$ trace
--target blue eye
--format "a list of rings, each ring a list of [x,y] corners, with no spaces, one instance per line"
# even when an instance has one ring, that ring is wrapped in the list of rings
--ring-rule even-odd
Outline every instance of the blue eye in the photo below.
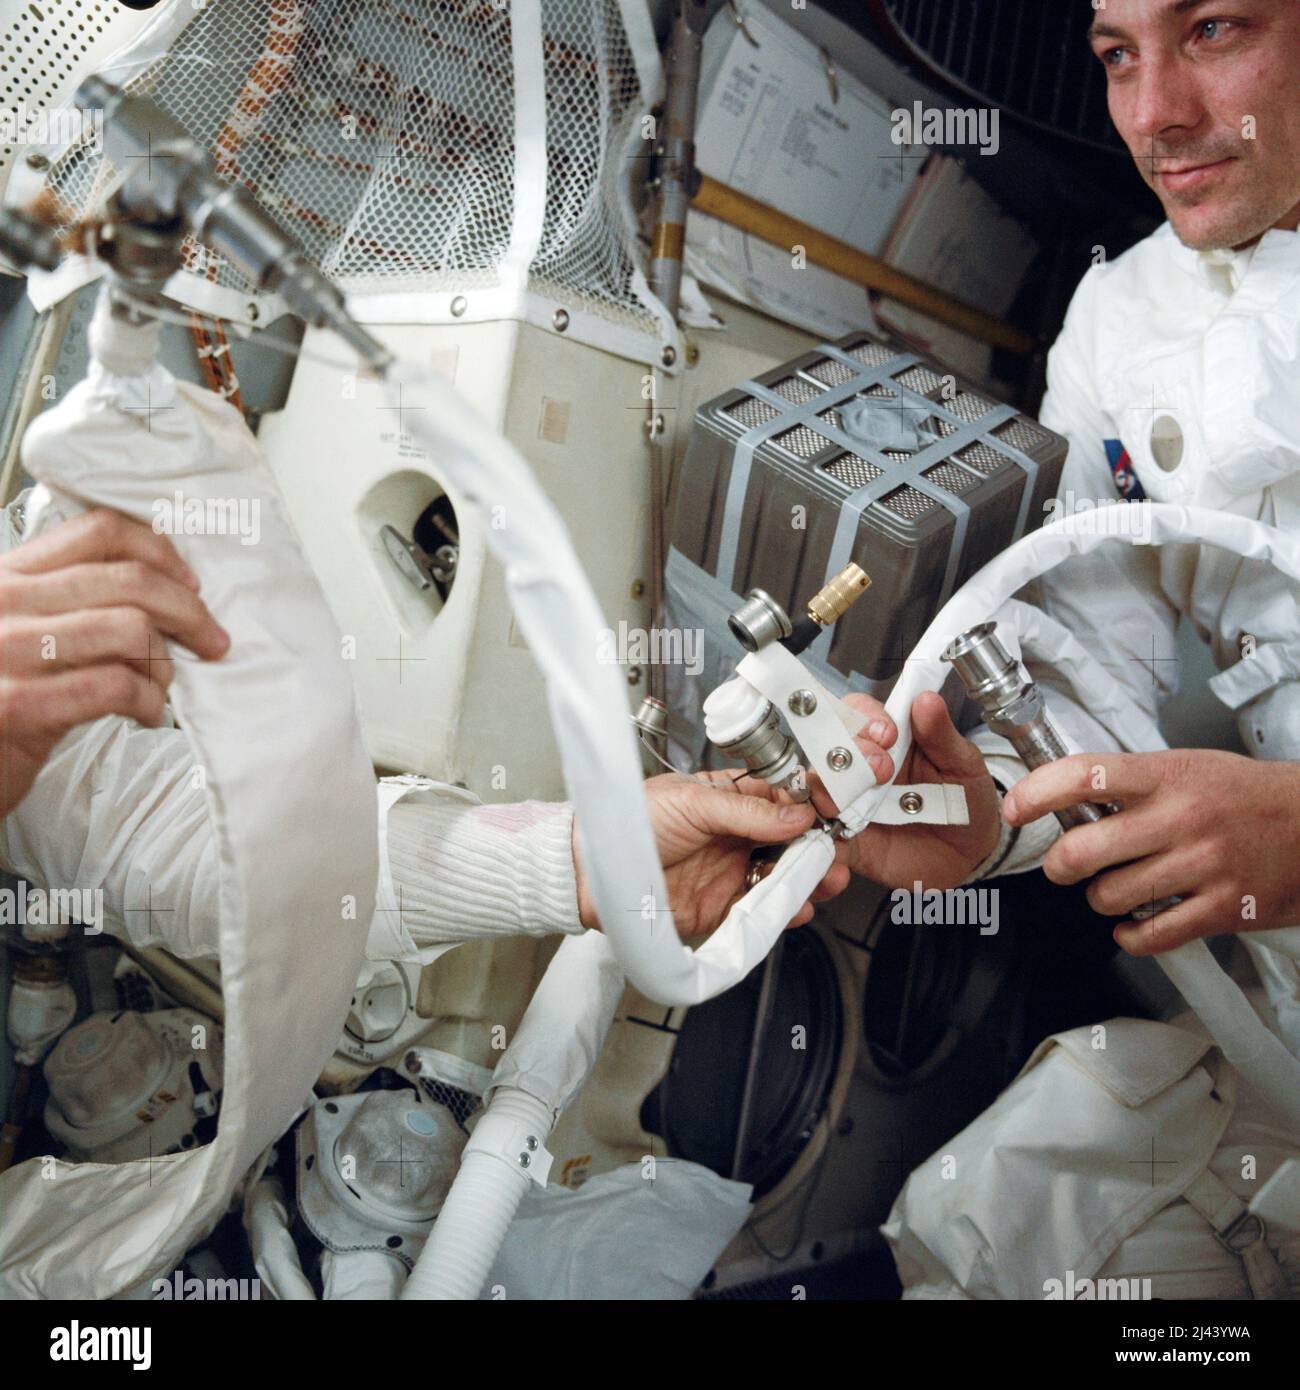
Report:
[[[1233,22],[1220,19],[1205,20],[1199,27],[1201,35],[1204,39],[1212,40],[1220,36],[1225,27]]]
[[[1121,48],[1116,48],[1106,51],[1102,56],[1102,60],[1105,65],[1113,67],[1119,66],[1125,51]]]

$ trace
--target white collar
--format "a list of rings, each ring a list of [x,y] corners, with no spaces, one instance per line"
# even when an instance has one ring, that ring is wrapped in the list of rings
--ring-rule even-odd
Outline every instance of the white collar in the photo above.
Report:
[[[1217,292],[1232,295],[1239,289],[1253,266],[1280,270],[1293,270],[1300,265],[1300,233],[1279,229],[1270,229],[1258,241],[1242,249],[1222,248],[1200,251],[1188,247],[1179,240],[1170,223],[1166,223],[1176,263]]]

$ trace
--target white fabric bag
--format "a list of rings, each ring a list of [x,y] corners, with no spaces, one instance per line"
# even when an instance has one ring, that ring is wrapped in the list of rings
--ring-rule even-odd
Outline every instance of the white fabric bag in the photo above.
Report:
[[[90,376],[30,427],[23,445],[24,465],[49,491],[44,507],[33,507],[28,534],[85,506],[108,505],[151,523],[158,501],[238,499],[258,508],[261,535],[254,545],[233,534],[175,535],[175,545],[203,582],[203,598],[233,639],[226,657],[211,664],[177,651],[173,698],[206,790],[220,860],[220,954],[226,1013],[224,1089],[218,1134],[213,1144],[182,1154],[110,1167],[34,1159],[0,1176],[0,1297],[105,1298],[167,1270],[221,1218],[239,1181],[301,1111],[341,1032],[372,916],[378,868],[376,783],[364,747],[339,633],[293,534],[270,472],[238,413],[211,393],[177,382],[153,361],[158,329],[131,327],[110,318],[102,297],[91,331]]]
[[[627,1164],[593,1177],[574,1190],[554,1185],[532,1188],[523,1199],[487,1281],[483,1298],[514,1300],[656,1300],[689,1299],[716,1260],[751,1215],[752,1189],[688,1161],[660,1159]]]

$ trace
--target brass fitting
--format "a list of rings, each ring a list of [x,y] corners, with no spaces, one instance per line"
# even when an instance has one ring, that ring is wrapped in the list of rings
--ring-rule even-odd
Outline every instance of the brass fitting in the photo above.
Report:
[[[836,577],[808,602],[807,611],[810,618],[821,626],[828,627],[838,620],[870,587],[871,579],[856,563],[849,563]]]

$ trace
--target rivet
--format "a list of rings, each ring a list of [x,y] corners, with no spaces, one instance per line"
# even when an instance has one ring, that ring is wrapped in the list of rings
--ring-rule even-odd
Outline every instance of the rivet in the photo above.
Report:
[[[570,318],[568,311],[562,308],[554,310],[553,319],[553,325],[556,331],[562,333],[568,329]]]
[[[919,814],[924,806],[923,796],[915,792],[906,792],[900,798],[899,804],[904,813],[911,815]]]
[[[828,764],[833,771],[840,772],[846,770],[852,763],[853,759],[852,754],[846,747],[836,747],[831,750],[828,756]]]
[[[810,715],[817,709],[817,701],[813,692],[806,689],[800,689],[792,693],[788,702],[790,710],[795,715],[805,717]]]
[[[457,295],[452,300],[450,306],[450,311],[453,316],[459,317],[464,315],[468,307],[467,300],[464,295]]]
[[[666,345],[662,351],[661,358],[662,364],[666,367],[672,366],[676,359],[676,351],[674,347],[670,345]]]

